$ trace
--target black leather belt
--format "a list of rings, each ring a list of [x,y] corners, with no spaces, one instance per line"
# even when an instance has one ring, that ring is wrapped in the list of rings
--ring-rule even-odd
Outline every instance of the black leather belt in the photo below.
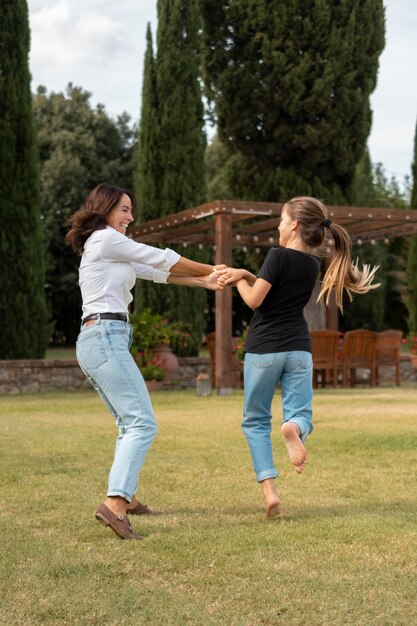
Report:
[[[82,324],[84,325],[86,322],[100,318],[101,319],[114,320],[118,320],[126,322],[129,320],[125,314],[117,313],[100,313],[98,314],[93,314],[89,315],[83,319]]]

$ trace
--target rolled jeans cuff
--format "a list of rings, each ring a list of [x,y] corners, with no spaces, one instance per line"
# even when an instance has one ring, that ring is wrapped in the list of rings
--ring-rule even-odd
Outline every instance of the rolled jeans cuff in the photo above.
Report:
[[[278,471],[274,468],[270,468],[272,469],[264,470],[256,475],[257,482],[261,482],[267,479],[271,478],[276,479],[279,475]]]

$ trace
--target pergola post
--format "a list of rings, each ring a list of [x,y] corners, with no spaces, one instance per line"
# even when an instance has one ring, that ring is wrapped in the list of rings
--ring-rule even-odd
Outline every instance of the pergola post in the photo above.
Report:
[[[338,308],[336,303],[336,299],[334,290],[331,291],[329,298],[329,303],[326,309],[326,329],[338,331],[339,329],[339,321]],[[325,272],[327,270],[332,260],[333,260],[334,252],[325,257]]]
[[[336,300],[334,291],[332,291],[329,298],[329,303],[326,309],[326,330],[334,330],[338,331],[339,327],[338,318],[338,308],[336,304]]]
[[[233,393],[232,382],[232,289],[227,286],[224,290],[215,292],[215,329],[216,333],[215,352],[215,384],[218,395],[229,395]],[[232,265],[232,224],[231,215],[227,214],[216,214],[215,219],[215,264],[221,264]]]

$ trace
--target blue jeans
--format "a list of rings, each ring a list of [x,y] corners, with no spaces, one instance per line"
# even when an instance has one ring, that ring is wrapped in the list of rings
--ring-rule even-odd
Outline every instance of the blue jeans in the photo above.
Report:
[[[80,366],[114,417],[119,431],[113,464],[110,471],[107,496],[120,496],[130,502],[137,489],[138,477],[148,450],[157,433],[157,426],[147,387],[141,374],[129,351],[132,340],[132,330],[130,324],[116,320],[97,320],[93,325],[83,326],[77,340],[76,354]]]
[[[282,395],[282,404],[283,422],[290,422],[298,424],[303,442],[313,429],[311,404],[313,395],[312,382],[312,357],[309,352],[301,351],[291,351],[278,353],[262,354],[247,353],[245,357],[244,374],[244,411],[242,428],[248,442],[257,479],[260,482],[268,478],[276,478],[278,473],[274,465],[271,438],[271,407],[276,386],[280,383]]]

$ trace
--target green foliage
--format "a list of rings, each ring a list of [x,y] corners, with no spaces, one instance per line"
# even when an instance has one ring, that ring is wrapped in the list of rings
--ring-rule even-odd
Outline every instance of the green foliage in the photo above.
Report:
[[[150,381],[152,380],[159,381],[163,380],[165,376],[166,366],[165,362],[161,359],[156,356],[153,356],[150,358],[144,353],[137,352],[134,356],[135,361],[140,369],[142,375],[144,379]]]
[[[204,76],[207,94],[215,106],[220,140],[227,146],[232,157],[228,178],[232,194],[247,199],[278,200],[302,193],[316,195],[334,203],[349,198],[356,165],[363,155],[371,124],[370,95],[375,88],[379,57],[384,45],[384,12],[382,0],[343,0],[339,2],[294,0],[272,3],[266,0],[251,3],[240,0],[201,0],[204,30]]]
[[[415,333],[410,332],[403,341],[407,346],[409,350],[412,355],[417,355],[417,337]]]
[[[362,245],[354,244],[352,252],[353,259],[358,258],[360,263],[366,263],[379,266],[377,281],[382,283],[379,288],[368,293],[365,298],[356,295],[351,303],[345,302],[344,316],[340,318],[340,325],[345,331],[357,328],[364,328],[379,331],[390,328],[400,329],[407,333],[407,311],[406,307],[407,293],[406,262],[408,242],[401,237],[396,239],[373,243],[365,240]],[[352,187],[354,192],[352,200],[356,206],[373,206],[403,208],[407,206],[409,193],[407,188],[401,189],[395,177],[388,179],[381,163],[372,166],[367,151],[358,165],[354,182]]]
[[[341,329],[345,331],[359,328],[382,330],[387,327],[384,321],[385,309],[384,309],[386,294],[386,280],[388,248],[384,242],[377,242],[373,244],[364,241],[363,245],[353,245],[352,255],[354,259],[358,259],[360,266],[364,263],[379,266],[377,277],[377,282],[381,282],[381,286],[375,290],[371,290],[365,297],[354,296],[352,303],[346,296],[344,306],[344,315],[339,315],[339,324]],[[352,203],[356,206],[369,207],[376,206],[376,194],[372,166],[368,150],[366,150],[363,157],[356,167],[356,172],[352,187]]]
[[[159,156],[159,111],[157,93],[155,61],[154,56],[150,24],[148,24],[146,33],[147,43],[144,65],[144,73],[142,93],[142,104],[140,125],[138,131],[137,162],[134,183],[139,206],[139,221],[144,222],[155,218],[159,213],[160,202],[159,197],[159,182],[162,174]]]
[[[198,356],[201,341],[195,337],[194,325],[179,321],[171,323],[171,332],[170,345],[175,355],[182,357]]]
[[[235,347],[237,356],[239,360],[243,360],[245,356],[245,350],[247,335],[249,330],[249,326],[247,326],[244,330],[240,338],[238,339]]]
[[[230,155],[225,145],[219,139],[217,134],[211,143],[207,146],[205,153],[205,176],[207,192],[207,201],[219,199],[233,199],[228,184],[226,173],[227,163]]]
[[[154,313],[148,309],[145,309],[139,313],[135,313],[131,315],[131,322],[133,329],[133,342],[131,348],[132,355],[136,358],[138,354],[142,364],[147,365],[151,362],[154,356],[156,346],[161,345],[169,345],[173,351],[178,356],[197,356],[200,343],[193,337],[193,325],[182,322],[176,322],[170,323],[166,318],[161,315]]]
[[[48,93],[44,87],[39,87],[33,99],[41,164],[42,194],[42,214],[45,231],[46,263],[46,291],[49,305],[55,323],[54,342],[72,345],[79,331],[81,308],[81,299],[78,283],[78,268],[80,260],[64,242],[66,220],[81,204],[90,190],[101,182],[107,181],[131,189],[135,130],[131,128],[129,115],[124,114],[115,121],[109,118],[102,106],[91,107],[89,93],[69,84],[66,93]]]
[[[30,36],[29,32],[27,4],[25,0],[3,0],[0,5],[0,218],[2,225],[0,236],[0,254],[2,261],[0,280],[1,301],[0,306],[0,359],[43,357],[50,329],[48,325],[44,291],[45,273],[43,258],[43,240],[40,213],[40,190],[39,167],[33,119],[28,62]]]
[[[159,215],[171,214],[184,209],[201,204],[205,198],[204,167],[204,153],[206,145],[206,138],[204,128],[204,112],[200,82],[199,53],[199,39],[200,17],[198,0],[157,0],[158,22],[156,65],[157,95],[159,110],[159,155],[162,171],[162,177],[160,181],[160,198]]]

